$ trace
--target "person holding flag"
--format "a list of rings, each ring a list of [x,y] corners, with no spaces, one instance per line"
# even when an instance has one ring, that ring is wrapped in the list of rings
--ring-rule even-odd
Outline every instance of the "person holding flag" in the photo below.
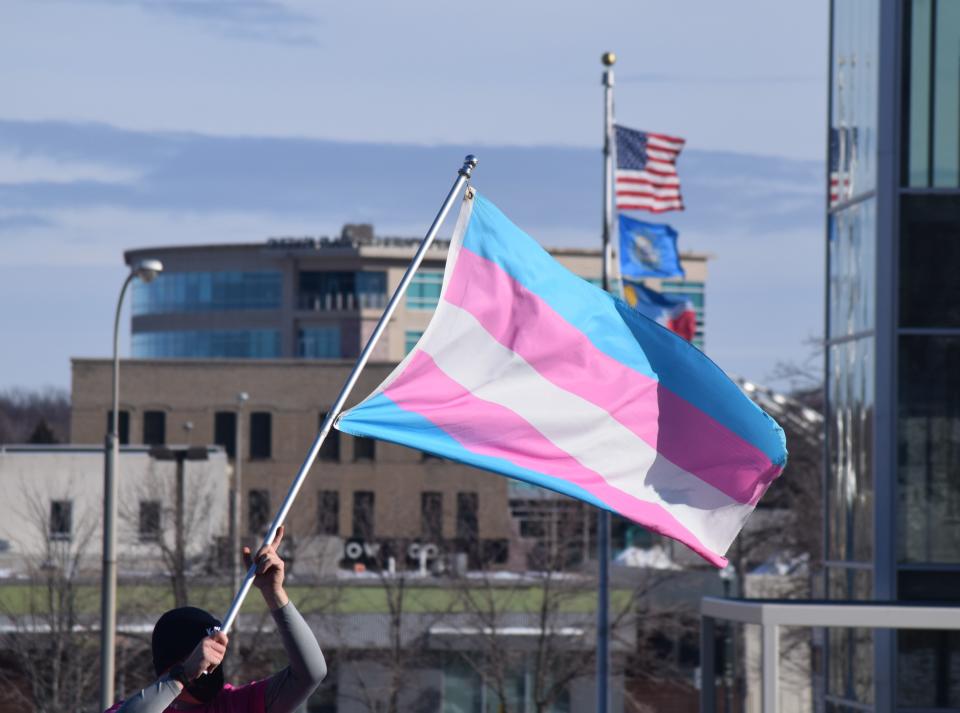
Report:
[[[289,661],[288,666],[269,677],[240,687],[225,684],[222,665],[229,643],[227,635],[220,630],[220,621],[204,610],[194,607],[180,607],[164,613],[155,625],[152,636],[152,659],[158,679],[125,701],[116,704],[106,713],[158,713],[175,710],[188,710],[197,713],[292,713],[300,707],[325,678],[327,670],[325,659],[315,636],[284,590],[284,563],[277,551],[284,535],[282,526],[271,543],[260,548],[253,559],[249,548],[243,548],[244,561],[249,568],[256,562],[256,574],[252,585],[259,589],[272,615]]]

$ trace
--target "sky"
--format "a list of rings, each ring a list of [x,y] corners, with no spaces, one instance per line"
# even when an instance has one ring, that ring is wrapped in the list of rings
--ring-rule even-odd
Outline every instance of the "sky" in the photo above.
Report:
[[[116,297],[124,277],[123,250],[150,245],[260,241],[270,236],[337,234],[343,222],[373,222],[379,234],[421,235],[467,151],[480,155],[474,184],[542,244],[596,246],[599,232],[602,99],[600,54],[616,50],[616,113],[625,125],[683,136],[688,144],[679,164],[688,210],[661,216],[680,231],[682,246],[712,255],[707,295],[707,351],[726,371],[770,384],[777,361],[804,359],[822,328],[827,2],[604,2],[368,3],[251,0],[5,0],[0,38],[0,388],[69,387],[70,356],[109,356]],[[128,319],[125,315],[121,354],[129,353]]]

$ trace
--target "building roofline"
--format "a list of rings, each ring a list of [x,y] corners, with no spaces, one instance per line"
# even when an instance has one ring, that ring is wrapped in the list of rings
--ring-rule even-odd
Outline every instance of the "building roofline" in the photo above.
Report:
[[[363,256],[363,252],[370,249],[413,248],[421,239],[397,236],[378,236],[371,242],[352,241],[339,238],[305,236],[301,238],[271,238],[262,242],[228,243],[212,243],[193,245],[175,245],[138,247],[125,250],[123,254],[125,263],[130,264],[134,258],[165,253],[185,253],[221,250],[241,251],[271,251],[278,255],[294,253],[301,256],[320,255],[337,251],[342,253]],[[548,246],[544,248],[552,255],[574,257],[600,257],[601,248]],[[714,257],[711,253],[692,251],[681,251],[680,258],[690,260],[708,260]],[[445,248],[450,242],[446,240],[436,240],[435,248]],[[272,242],[270,241],[311,241],[301,245],[297,243]]]

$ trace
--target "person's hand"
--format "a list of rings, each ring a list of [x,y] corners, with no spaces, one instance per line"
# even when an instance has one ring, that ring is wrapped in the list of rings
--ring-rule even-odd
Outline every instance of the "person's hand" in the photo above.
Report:
[[[189,680],[194,680],[203,674],[213,671],[222,661],[227,650],[228,638],[223,632],[217,631],[200,641],[188,658],[184,662],[184,672]]]
[[[253,583],[261,592],[270,608],[275,609],[282,607],[287,603],[287,597],[283,589],[284,571],[284,563],[277,553],[277,549],[282,541],[284,533],[284,529],[282,525],[277,531],[276,535],[271,543],[260,548],[255,557],[251,557],[251,552],[249,547],[243,547],[243,557],[245,565],[248,569],[255,563],[257,568]]]

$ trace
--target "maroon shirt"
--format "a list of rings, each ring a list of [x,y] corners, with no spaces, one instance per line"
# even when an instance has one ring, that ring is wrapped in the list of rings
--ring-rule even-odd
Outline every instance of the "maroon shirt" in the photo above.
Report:
[[[180,711],[187,710],[191,713],[265,713],[265,694],[268,678],[239,687],[234,687],[227,683],[214,700],[207,704],[181,708],[177,708],[172,705],[164,710],[169,711]],[[124,701],[118,701],[105,713],[115,713],[122,705]]]

